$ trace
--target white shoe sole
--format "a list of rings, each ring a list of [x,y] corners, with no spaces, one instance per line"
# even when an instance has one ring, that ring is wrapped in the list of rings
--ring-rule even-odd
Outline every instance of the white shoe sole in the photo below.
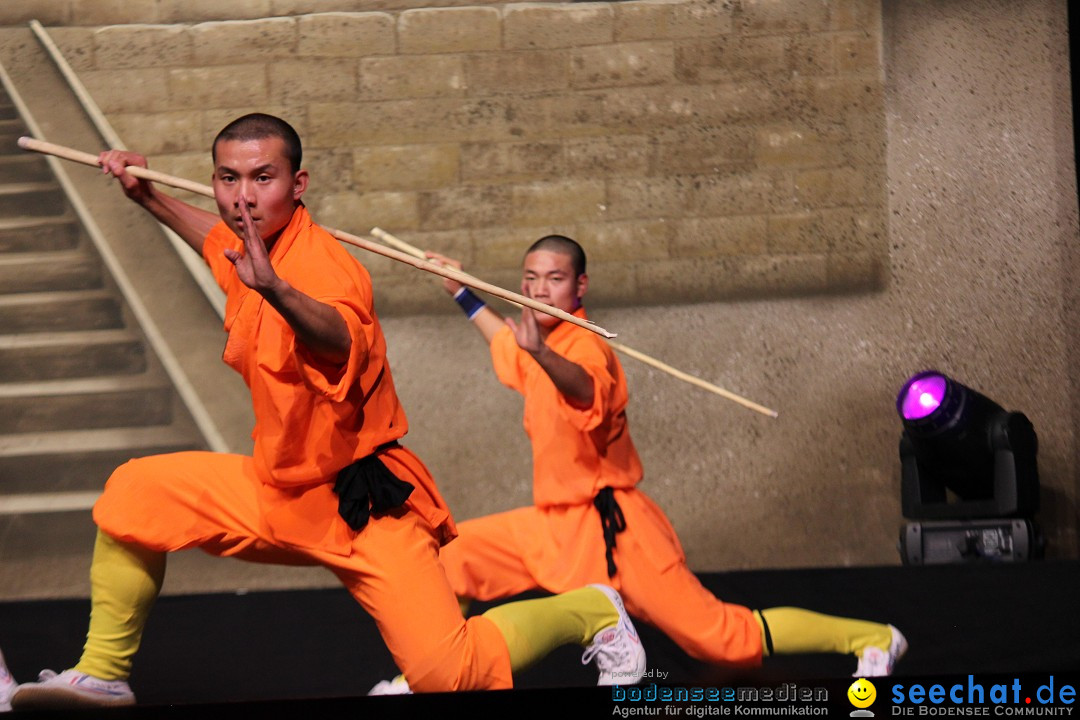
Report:
[[[80,692],[60,686],[50,686],[32,683],[18,687],[11,698],[12,710],[95,708],[129,706],[135,705],[135,698],[131,696],[112,697]]]

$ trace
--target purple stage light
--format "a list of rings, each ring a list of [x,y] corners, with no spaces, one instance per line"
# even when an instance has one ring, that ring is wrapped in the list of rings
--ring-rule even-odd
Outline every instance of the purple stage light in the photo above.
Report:
[[[901,416],[904,420],[917,420],[929,416],[940,406],[945,395],[947,386],[947,379],[941,374],[934,372],[924,372],[913,376],[904,386],[898,399],[898,406]]]

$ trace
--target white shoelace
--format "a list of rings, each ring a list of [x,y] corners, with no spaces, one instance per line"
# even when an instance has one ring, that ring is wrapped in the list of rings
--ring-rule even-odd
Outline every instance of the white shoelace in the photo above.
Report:
[[[605,644],[594,644],[586,648],[582,656],[582,664],[587,664],[593,660],[593,658],[599,655],[605,660],[613,660],[619,663],[625,662],[629,657],[629,653],[624,643],[609,643]],[[603,662],[598,661],[601,670],[606,670]]]

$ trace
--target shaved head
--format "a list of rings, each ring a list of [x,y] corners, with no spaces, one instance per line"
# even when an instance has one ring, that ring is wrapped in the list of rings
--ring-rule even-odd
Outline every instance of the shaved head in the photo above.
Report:
[[[526,256],[536,251],[544,250],[569,256],[576,277],[586,273],[586,256],[582,247],[575,241],[568,237],[560,235],[549,235],[541,238],[532,244],[525,253]]]
[[[216,166],[218,143],[224,141],[242,141],[257,140],[274,137],[282,139],[285,147],[285,154],[290,163],[292,173],[301,169],[302,157],[302,148],[299,136],[293,127],[278,117],[261,113],[252,113],[233,120],[218,133],[212,147],[212,156]]]

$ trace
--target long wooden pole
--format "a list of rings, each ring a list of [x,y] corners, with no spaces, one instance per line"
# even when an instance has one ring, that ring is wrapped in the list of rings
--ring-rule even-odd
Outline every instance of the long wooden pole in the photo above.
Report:
[[[617,351],[684,381],[726,398],[757,412],[775,418],[779,416],[777,412],[740,396],[697,377],[684,372],[650,356],[620,343],[609,339],[609,344]],[[371,235],[389,245],[415,257],[427,257],[423,251],[377,227],[371,230]]]
[[[594,323],[574,316],[559,309],[478,279],[465,273],[430,262],[422,256],[417,257],[352,234],[331,228],[323,228],[338,240],[414,267],[461,283],[516,304],[523,305],[581,327],[609,339],[617,336]],[[17,141],[20,148],[54,156],[91,166],[99,166],[98,156],[45,141],[23,136]],[[214,197],[213,189],[209,186],[137,166],[128,166],[125,171],[138,178],[181,189],[210,198]]]

